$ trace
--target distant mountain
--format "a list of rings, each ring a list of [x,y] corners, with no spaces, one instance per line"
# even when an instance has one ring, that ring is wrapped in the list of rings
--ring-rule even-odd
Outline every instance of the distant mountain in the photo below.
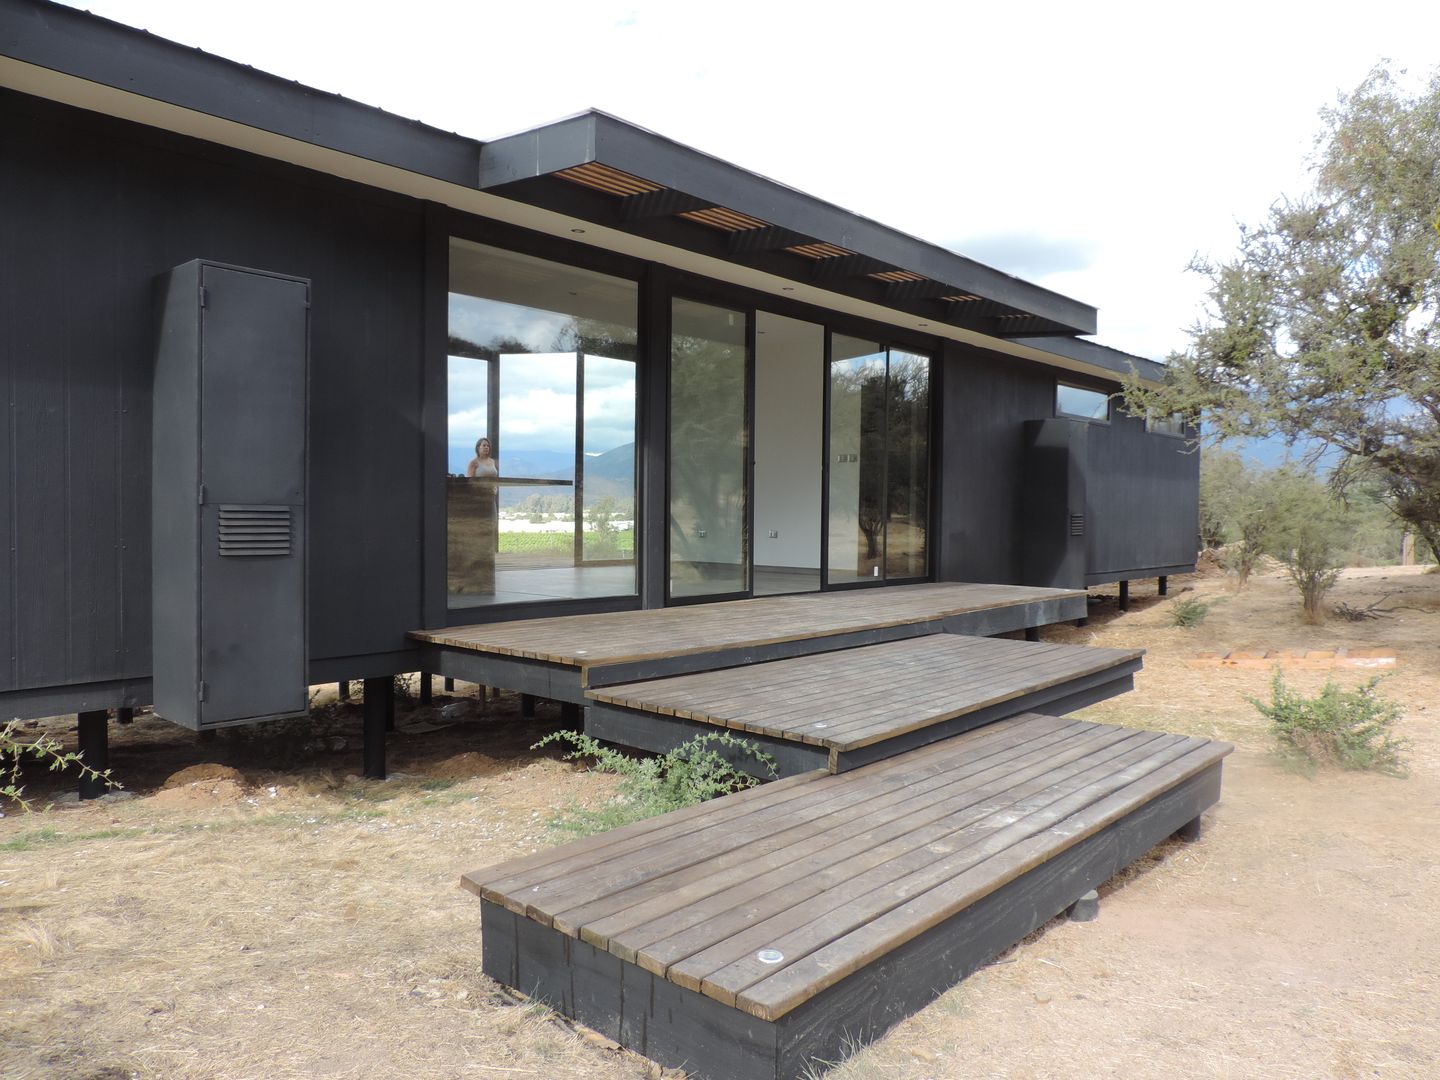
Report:
[[[584,470],[587,503],[606,496],[630,500],[634,496],[635,446],[633,442],[585,459]],[[501,451],[501,477],[574,480],[574,454],[554,451]],[[567,488],[511,488],[501,487],[500,503],[502,507],[512,506],[536,493],[561,495],[574,492]]]

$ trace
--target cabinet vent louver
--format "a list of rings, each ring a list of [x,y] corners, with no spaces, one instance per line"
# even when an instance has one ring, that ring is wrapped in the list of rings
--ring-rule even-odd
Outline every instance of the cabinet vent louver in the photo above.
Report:
[[[222,556],[237,557],[270,556],[287,556],[291,554],[291,510],[288,506],[276,507],[222,507],[219,511],[219,551]]]
[[[1077,537],[1085,535],[1085,514],[1069,514],[1069,535]]]

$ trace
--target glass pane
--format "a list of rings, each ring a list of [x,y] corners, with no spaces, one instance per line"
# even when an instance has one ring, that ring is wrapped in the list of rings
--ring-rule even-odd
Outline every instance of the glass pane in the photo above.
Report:
[[[1184,418],[1181,412],[1173,412],[1167,415],[1161,416],[1150,413],[1146,413],[1146,430],[1151,433],[1178,436],[1184,436]]]
[[[748,583],[748,541],[746,523],[746,358],[747,316],[742,313],[678,299],[673,302],[670,383],[670,484],[669,501],[670,596],[688,597],[745,591]]]
[[[889,355],[887,504],[885,576],[889,578],[920,577],[927,573],[926,542],[929,496],[929,384],[930,360],[924,356],[891,350]]]
[[[634,545],[617,535],[634,516],[635,379],[637,290],[635,283],[470,242],[452,240],[449,297],[448,584],[452,606],[633,594],[636,589]],[[605,539],[597,548],[589,542],[592,516]]]
[[[883,575],[884,543],[886,360],[883,346],[835,334],[832,339],[829,416],[830,425],[828,539],[828,582],[837,583],[878,578]]]
[[[1105,393],[1061,383],[1057,383],[1056,394],[1056,414],[1078,418],[1099,421],[1108,421],[1109,398]]]
[[[583,514],[583,561],[586,566],[609,565],[632,565],[635,558],[635,505],[636,448],[635,439],[636,362],[586,353],[583,372],[584,406],[583,455],[580,461]]]

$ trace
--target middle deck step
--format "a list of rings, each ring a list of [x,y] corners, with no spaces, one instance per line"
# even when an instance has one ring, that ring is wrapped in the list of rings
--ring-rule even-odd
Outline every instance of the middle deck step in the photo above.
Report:
[[[595,738],[664,753],[698,734],[721,728],[745,735],[773,756],[781,777],[820,768],[839,773],[1024,711],[1061,715],[1130,690],[1144,652],[947,634],[935,635],[771,662],[599,688],[587,692],[585,731]]]

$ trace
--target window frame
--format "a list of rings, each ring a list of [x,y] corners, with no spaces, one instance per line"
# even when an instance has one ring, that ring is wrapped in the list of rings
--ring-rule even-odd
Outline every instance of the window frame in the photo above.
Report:
[[[1110,393],[1077,383],[1056,378],[1052,402],[1054,417],[1074,420],[1101,425],[1108,425],[1112,424],[1114,402]],[[1105,414],[1103,418],[1065,411],[1061,408],[1060,395],[1062,388],[1080,391],[1086,393],[1099,395],[1105,401]]]

